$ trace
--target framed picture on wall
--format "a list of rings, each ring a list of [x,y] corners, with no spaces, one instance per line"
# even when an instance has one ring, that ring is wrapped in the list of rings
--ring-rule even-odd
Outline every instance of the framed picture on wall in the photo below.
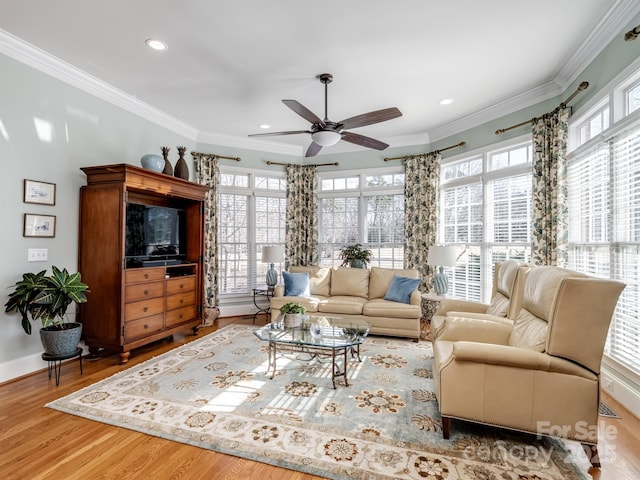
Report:
[[[23,237],[55,237],[56,217],[51,215],[24,214],[24,226]]]
[[[55,205],[56,185],[53,183],[24,179],[24,203],[32,203],[48,205]]]

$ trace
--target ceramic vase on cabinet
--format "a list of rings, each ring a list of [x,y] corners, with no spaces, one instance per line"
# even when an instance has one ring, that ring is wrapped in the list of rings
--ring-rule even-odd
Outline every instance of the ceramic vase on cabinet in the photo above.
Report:
[[[177,148],[179,155],[179,159],[175,166],[174,172],[174,176],[185,180],[189,180],[189,171],[187,163],[185,159],[184,160],[184,155],[186,151],[186,147],[180,146]]]
[[[155,154],[147,154],[141,157],[141,164],[143,168],[151,170],[157,172],[162,172],[164,167],[164,162],[163,158],[159,155]]]
[[[172,176],[174,175],[173,167],[168,158],[169,150],[170,152],[170,147],[163,146],[162,148],[162,152],[164,160],[164,169],[161,173]]]

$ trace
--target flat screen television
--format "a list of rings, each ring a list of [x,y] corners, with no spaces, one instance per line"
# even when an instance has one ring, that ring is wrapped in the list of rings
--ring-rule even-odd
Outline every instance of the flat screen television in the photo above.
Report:
[[[131,203],[126,204],[126,214],[125,255],[128,268],[146,266],[180,264],[186,257],[185,238],[186,228],[186,218],[185,211],[179,208]]]

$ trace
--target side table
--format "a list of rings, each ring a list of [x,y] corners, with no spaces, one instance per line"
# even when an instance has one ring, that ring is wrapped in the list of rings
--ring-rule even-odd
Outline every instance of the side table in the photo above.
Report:
[[[258,311],[254,315],[253,323],[255,323],[256,316],[262,313],[270,313],[270,307],[268,303],[266,307],[260,306],[257,302],[257,298],[262,296],[266,297],[267,301],[274,296],[275,288],[276,287],[263,286],[259,287],[253,288],[253,302]]]
[[[45,353],[42,354],[42,359],[48,362],[48,378],[51,379],[52,371],[55,376],[56,386],[58,386],[59,382],[62,364],[62,361],[70,358],[79,357],[80,369],[80,373],[83,374],[82,363],[82,356],[83,350],[79,347],[73,352],[68,354],[62,355],[53,355]]]
[[[427,339],[428,335],[426,331],[426,326],[430,323],[433,316],[437,311],[442,300],[447,299],[446,295],[438,295],[434,293],[425,293],[421,294],[422,300],[421,335],[421,339]]]

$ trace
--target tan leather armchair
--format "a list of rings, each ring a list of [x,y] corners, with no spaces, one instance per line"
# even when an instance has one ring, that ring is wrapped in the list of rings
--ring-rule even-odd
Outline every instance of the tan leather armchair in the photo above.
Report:
[[[444,299],[440,304],[438,309],[431,320],[430,328],[432,341],[436,339],[442,331],[446,317],[455,317],[459,316],[489,319],[500,322],[505,322],[510,325],[519,311],[521,306],[520,302],[521,294],[514,295],[515,290],[521,287],[522,283],[521,279],[525,271],[530,267],[526,264],[515,260],[509,260],[502,262],[496,262],[494,269],[493,286],[490,304],[456,299]]]
[[[600,365],[609,325],[619,296],[625,286],[621,282],[591,278],[579,273],[555,267],[531,267],[524,277],[521,309],[512,325],[475,318],[450,317],[445,319],[443,330],[434,342],[434,377],[436,392],[443,423],[443,437],[448,438],[452,418],[545,435],[581,441],[594,467],[600,465],[597,456]]]

